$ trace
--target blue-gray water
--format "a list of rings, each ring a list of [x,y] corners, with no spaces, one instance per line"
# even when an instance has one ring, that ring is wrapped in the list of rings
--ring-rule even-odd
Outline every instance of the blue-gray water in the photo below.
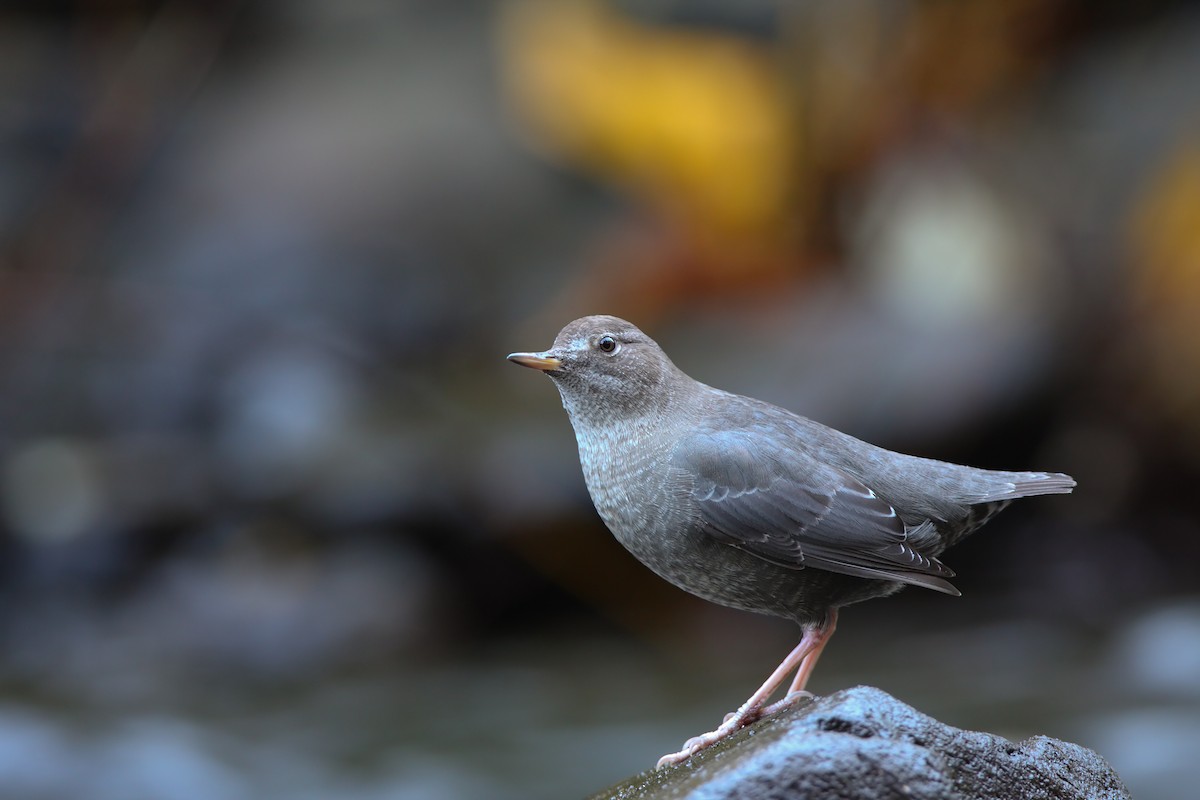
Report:
[[[669,651],[608,635],[567,633],[532,638],[503,638],[468,654],[352,670],[309,680],[231,682],[228,677],[180,666],[171,674],[147,672],[109,652],[103,663],[60,665],[72,680],[63,681],[57,669],[10,684],[0,702],[0,786],[6,799],[73,798],[77,800],[237,800],[253,798],[405,798],[443,800],[580,797],[653,763],[657,756],[711,725],[744,697],[790,644],[790,627],[754,619],[730,636]],[[1087,634],[1032,619],[971,624],[968,620],[903,619],[883,607],[849,611],[814,680],[818,693],[860,683],[876,684],[918,708],[956,726],[988,730],[1014,738],[1041,733],[1080,742],[1108,757],[1139,800],[1177,798],[1200,780],[1200,600],[1168,603],[1130,617],[1107,632]],[[721,651],[724,641],[739,649],[736,659]]]

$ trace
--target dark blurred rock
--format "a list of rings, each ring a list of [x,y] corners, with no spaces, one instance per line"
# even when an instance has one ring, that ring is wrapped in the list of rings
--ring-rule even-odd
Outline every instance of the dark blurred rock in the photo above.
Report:
[[[1039,735],[1015,744],[995,735],[957,729],[926,716],[878,689],[857,686],[801,705],[742,730],[728,741],[702,752],[678,768],[644,772],[597,795],[591,800],[683,799],[783,800],[793,798],[859,799],[906,798],[1008,799],[1130,798],[1119,777],[1098,754],[1079,746]]]

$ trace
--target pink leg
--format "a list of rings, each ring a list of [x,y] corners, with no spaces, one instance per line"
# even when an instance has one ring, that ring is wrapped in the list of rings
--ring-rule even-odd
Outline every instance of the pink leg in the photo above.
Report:
[[[754,694],[735,712],[727,717],[719,727],[714,730],[688,740],[681,751],[665,755],[657,763],[658,768],[681,763],[697,752],[728,736],[745,725],[763,716],[765,703],[793,670],[799,669],[796,680],[792,685],[792,692],[802,691],[805,682],[836,623],[836,611],[832,611],[824,625],[804,629],[801,641]],[[801,689],[795,689],[798,683]]]
[[[836,629],[837,621],[837,610],[832,608],[824,626],[815,632],[819,640],[802,661],[786,696],[782,699],[762,710],[761,716],[768,716],[792,705],[801,698],[813,696],[805,689],[808,680],[824,648]]]

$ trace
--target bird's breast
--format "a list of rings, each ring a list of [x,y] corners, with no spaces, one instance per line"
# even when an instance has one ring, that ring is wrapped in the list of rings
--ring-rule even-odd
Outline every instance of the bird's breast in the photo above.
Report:
[[[661,544],[661,531],[679,505],[669,502],[667,480],[666,447],[649,424],[640,425],[608,426],[577,433],[581,465],[587,487],[596,510],[617,539],[642,561],[656,558],[656,551]]]

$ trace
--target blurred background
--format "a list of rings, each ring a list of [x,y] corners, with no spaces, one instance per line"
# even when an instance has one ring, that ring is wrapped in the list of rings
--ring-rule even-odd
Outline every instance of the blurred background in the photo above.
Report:
[[[549,381],[503,361],[509,351],[547,348],[563,323],[589,312],[626,315],[659,340],[682,368],[707,383],[767,399],[888,447],[981,466],[1067,471],[1080,481],[1074,496],[1025,500],[949,555],[963,598],[917,591],[849,609],[810,687],[820,693],[868,682],[951,724],[1019,738],[1041,732],[1098,749],[1140,798],[1174,798],[1200,781],[1200,96],[1200,12],[1187,2],[852,0],[837,3],[704,0],[440,2],[113,2],[6,3],[0,16],[0,786],[5,799],[578,798],[646,767],[739,704],[797,640],[791,624],[709,606],[660,582],[610,539],[586,498],[572,433]]]

